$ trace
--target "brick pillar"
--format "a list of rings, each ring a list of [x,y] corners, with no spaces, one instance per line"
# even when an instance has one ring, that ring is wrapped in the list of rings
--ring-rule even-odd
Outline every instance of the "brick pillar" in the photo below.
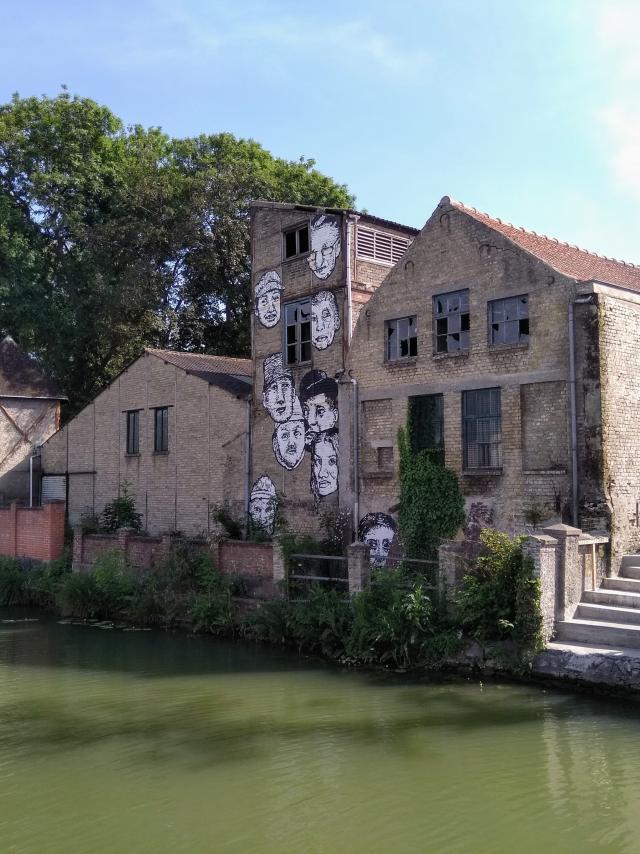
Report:
[[[46,560],[55,560],[63,554],[64,544],[65,506],[63,502],[52,502],[44,505],[45,528],[46,544]]]
[[[17,502],[11,502],[9,510],[9,537],[8,550],[9,556],[16,557],[17,553]]]
[[[370,579],[371,564],[370,563],[370,549],[365,543],[355,542],[348,547],[348,573],[349,591],[351,594],[359,592],[368,587]]]
[[[550,640],[555,630],[556,610],[556,585],[558,540],[546,534],[529,536],[523,543],[523,554],[533,561],[533,577],[540,579],[541,595],[540,604],[541,608],[543,625],[543,637],[545,644]]]
[[[134,529],[126,527],[117,529],[117,549],[120,551],[125,562],[127,562],[127,543],[130,536],[134,531]]]
[[[563,524],[555,524],[544,529],[544,533],[558,541],[557,553],[556,592],[556,620],[563,620],[571,618],[582,596],[583,582],[581,562],[578,544],[582,530]]]
[[[83,565],[83,549],[84,533],[81,526],[77,526],[73,528],[72,566],[72,570],[76,572],[81,572]]]
[[[281,544],[277,539],[272,542],[272,549],[273,583],[276,593],[279,591],[284,592],[283,589],[285,587],[287,578],[287,570]]]

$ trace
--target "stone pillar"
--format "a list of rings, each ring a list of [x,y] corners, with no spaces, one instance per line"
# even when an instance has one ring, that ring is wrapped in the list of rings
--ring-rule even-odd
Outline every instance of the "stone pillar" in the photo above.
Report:
[[[18,516],[17,502],[13,501],[10,505],[9,510],[9,535],[8,552],[10,556],[15,557],[17,553],[17,514]]]
[[[530,535],[523,543],[523,554],[533,561],[533,577],[540,579],[541,595],[540,603],[543,625],[542,630],[545,644],[549,641],[555,631],[556,609],[556,584],[557,562],[557,549],[558,543],[556,539],[546,534]]]
[[[370,559],[370,549],[365,543],[359,542],[354,542],[348,548],[348,581],[350,594],[360,592],[369,585],[371,568]]]
[[[555,524],[544,529],[544,533],[558,540],[556,567],[556,620],[563,620],[571,618],[581,598],[583,587],[582,567],[578,544],[582,530],[563,524]]]
[[[82,569],[83,563],[83,547],[84,533],[81,526],[77,526],[73,528],[72,566],[72,570],[79,573]]]
[[[273,579],[274,591],[284,592],[284,588],[286,584],[287,576],[287,569],[285,564],[285,560],[281,545],[277,539],[272,542],[272,555]]]
[[[134,529],[127,527],[117,529],[117,548],[121,553],[123,560],[127,563],[127,543],[130,536],[134,531]]]

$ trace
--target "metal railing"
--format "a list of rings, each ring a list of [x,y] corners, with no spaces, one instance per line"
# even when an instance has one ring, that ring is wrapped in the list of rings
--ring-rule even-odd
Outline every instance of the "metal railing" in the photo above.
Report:
[[[290,555],[287,577],[289,598],[298,601],[303,601],[308,595],[311,585],[319,585],[326,589],[336,589],[346,593],[348,589],[348,558],[340,555],[325,555],[297,553]]]

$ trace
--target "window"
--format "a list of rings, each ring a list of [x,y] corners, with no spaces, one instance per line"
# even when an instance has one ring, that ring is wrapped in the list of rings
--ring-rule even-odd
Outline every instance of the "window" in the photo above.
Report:
[[[412,396],[408,398],[408,409],[407,430],[411,450],[413,454],[426,450],[431,452],[433,461],[444,466],[443,400],[443,394]]]
[[[169,449],[168,432],[168,407],[163,407],[154,409],[154,452],[159,453],[167,453]]]
[[[283,236],[284,240],[284,258],[288,259],[308,253],[309,249],[309,227],[306,223],[305,225],[285,232]]]
[[[470,341],[469,290],[462,290],[434,296],[433,301],[434,353],[449,353],[469,349]]]
[[[528,300],[528,294],[491,301],[488,303],[489,317],[489,345],[528,343],[529,335]]]
[[[387,321],[386,326],[386,357],[387,361],[394,361],[412,358],[417,356],[417,327],[416,316],[412,316],[403,318]]]
[[[285,333],[286,365],[293,365],[311,362],[311,300],[304,300],[285,305]]]
[[[126,453],[132,455],[139,454],[139,411],[137,410],[126,412]]]
[[[500,388],[495,388],[463,392],[463,434],[464,454],[463,465],[465,469],[500,468],[502,464],[501,443],[501,417]]]
[[[358,226],[357,231],[357,257],[363,259],[391,265],[396,263],[402,256],[412,241],[408,238]]]

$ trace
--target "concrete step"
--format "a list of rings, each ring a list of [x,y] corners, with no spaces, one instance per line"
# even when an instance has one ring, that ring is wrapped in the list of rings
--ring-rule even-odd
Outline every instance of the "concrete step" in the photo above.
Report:
[[[555,640],[561,643],[586,643],[596,645],[600,647],[625,647],[640,649],[640,626],[628,625],[592,620],[573,619],[558,622]]]
[[[636,593],[618,590],[606,589],[601,588],[593,591],[584,591],[581,602],[593,604],[627,608],[636,608],[640,609],[640,592]]]
[[[621,566],[619,575],[621,577],[640,580],[640,565],[628,565],[624,566]]]
[[[640,555],[636,554],[630,554],[622,556],[621,565],[621,574],[623,574],[622,571],[628,567],[640,567]]]
[[[598,604],[591,604],[582,602],[578,606],[574,615],[574,619],[589,620],[622,624],[640,625],[640,609],[636,608],[628,608]]]
[[[605,578],[603,580],[601,589],[608,590],[616,590],[634,593],[640,593],[640,580],[619,577]]]

